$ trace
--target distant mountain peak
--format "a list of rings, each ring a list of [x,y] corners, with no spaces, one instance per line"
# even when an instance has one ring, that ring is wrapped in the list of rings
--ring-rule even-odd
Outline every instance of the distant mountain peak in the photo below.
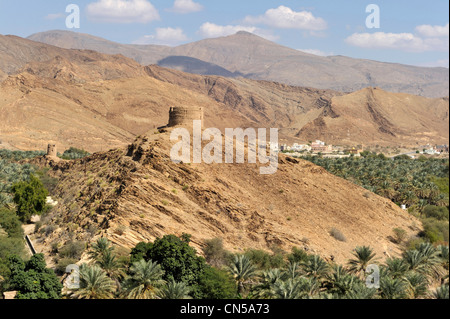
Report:
[[[234,35],[244,35],[248,36],[249,35],[254,36],[258,36],[253,33],[246,31],[239,31]]]

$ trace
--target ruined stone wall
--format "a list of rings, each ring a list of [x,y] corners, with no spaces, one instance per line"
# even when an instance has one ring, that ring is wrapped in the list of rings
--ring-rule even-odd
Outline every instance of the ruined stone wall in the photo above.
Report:
[[[201,120],[203,125],[204,114],[203,116],[203,108],[199,107],[171,107],[169,113],[169,122],[168,127],[181,126],[192,126],[193,120]]]

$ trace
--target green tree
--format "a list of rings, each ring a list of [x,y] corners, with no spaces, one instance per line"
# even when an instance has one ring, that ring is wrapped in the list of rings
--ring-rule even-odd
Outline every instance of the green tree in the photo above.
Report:
[[[182,282],[178,283],[172,280],[173,281],[171,281],[167,283],[159,290],[158,295],[161,299],[170,299],[175,300],[188,299],[192,299],[189,295],[190,291],[189,287],[184,283]]]
[[[418,299],[418,298],[426,296],[428,292],[428,283],[427,279],[424,275],[417,273],[413,272],[409,272],[405,277],[405,279],[407,286],[406,291],[407,289],[407,295],[408,295],[410,299]]]
[[[446,285],[442,285],[441,287],[437,288],[435,292],[431,295],[436,299],[449,299],[449,286],[448,284]]]
[[[101,257],[101,258],[96,261],[96,264],[104,270],[108,276],[116,282],[117,289],[120,289],[120,284],[119,280],[125,277],[125,273],[123,269],[121,264],[118,261],[115,254],[111,251],[106,251]]]
[[[104,270],[102,270],[98,265],[91,266],[84,264],[79,268],[80,287],[71,291],[69,295],[73,298],[78,299],[109,299],[113,298],[115,290],[115,285],[114,281],[109,278]]]
[[[29,182],[25,182],[25,181],[14,184],[11,189],[14,195],[13,200],[17,207],[17,213],[19,217],[22,222],[30,222],[33,215],[38,215],[42,214],[45,208],[46,203],[46,199],[48,192],[45,188],[42,183],[38,178],[31,174]]]
[[[366,270],[368,265],[373,262],[376,254],[374,253],[372,248],[365,246],[361,246],[363,247],[356,247],[354,252],[353,254],[355,258],[350,260],[349,263],[349,271],[356,274],[360,275],[365,273],[365,269]]]
[[[11,257],[9,261],[11,275],[10,280],[10,290],[14,290],[18,291],[16,298],[19,299],[60,299],[62,286],[53,270],[46,268],[46,265],[43,254],[36,254],[29,259],[29,261],[24,262],[18,257]]]
[[[133,248],[132,249],[130,255],[130,262],[132,263],[142,260],[140,259],[149,260],[150,258],[150,253],[152,246],[153,248],[153,243],[150,243],[140,242]]]
[[[220,299],[232,299],[236,297],[236,293],[237,289],[234,279],[227,271],[215,268],[216,267],[206,266],[205,270],[200,276],[197,284],[192,287],[193,291],[192,296],[196,299],[211,299],[215,300]]]
[[[317,280],[319,280],[325,277],[325,276],[329,270],[329,266],[321,257],[317,255],[312,255],[314,256],[309,256],[307,261],[301,264],[306,275],[314,278]]]
[[[89,257],[94,260],[97,261],[102,260],[104,256],[105,255],[112,252],[113,248],[110,241],[107,238],[101,237],[93,244],[90,251],[89,252]]]
[[[146,260],[152,260],[160,265],[164,273],[163,279],[167,281],[174,280],[178,282],[184,282],[190,286],[197,283],[199,276],[204,270],[206,264],[204,258],[197,255],[195,249],[189,246],[189,237],[185,236],[181,239],[173,235],[169,235],[156,239],[153,244],[146,257]]]
[[[229,267],[229,270],[232,275],[237,283],[238,287],[238,294],[242,294],[244,291],[246,283],[247,285],[255,276],[256,278],[257,272],[256,267],[252,264],[251,260],[245,255],[236,255],[233,261]]]
[[[407,285],[404,280],[398,279],[394,279],[387,276],[382,276],[380,282],[381,297],[385,299],[405,299],[407,296]]]
[[[156,299],[160,288],[166,283],[163,279],[164,272],[159,264],[150,260],[148,261],[142,260],[133,263],[130,269],[131,275],[130,277],[126,279],[123,285],[125,289],[125,297],[129,299]]]

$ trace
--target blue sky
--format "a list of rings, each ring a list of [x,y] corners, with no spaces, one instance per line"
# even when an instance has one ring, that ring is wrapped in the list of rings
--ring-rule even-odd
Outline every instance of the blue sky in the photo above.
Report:
[[[54,0],[20,0],[10,1],[0,0],[0,34],[12,34],[25,37],[37,32],[58,29],[87,33],[121,43],[159,44],[176,45],[208,38],[228,35],[240,30],[249,31],[286,46],[321,55],[340,55],[382,61],[424,66],[441,66],[448,67],[449,19],[449,0],[366,0],[287,0],[283,1],[263,0],[75,0],[68,1]],[[66,7],[70,4],[76,4],[80,9],[80,29],[70,29],[66,28]],[[380,10],[380,28],[367,28],[366,19],[371,13],[366,13],[366,7],[370,4],[376,4]]]

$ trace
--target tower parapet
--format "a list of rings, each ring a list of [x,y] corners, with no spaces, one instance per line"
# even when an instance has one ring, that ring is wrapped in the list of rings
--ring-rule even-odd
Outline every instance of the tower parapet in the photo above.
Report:
[[[192,126],[194,120],[199,120],[203,123],[204,116],[202,107],[171,107],[169,113],[169,120],[168,127],[181,126]]]

